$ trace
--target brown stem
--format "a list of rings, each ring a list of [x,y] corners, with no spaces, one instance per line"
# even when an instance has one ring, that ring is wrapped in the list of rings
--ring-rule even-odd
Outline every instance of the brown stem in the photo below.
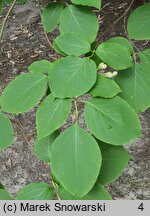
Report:
[[[44,34],[46,39],[51,49],[54,49],[50,40],[49,40],[47,32],[44,30],[44,29],[43,27]],[[40,15],[41,20],[42,20],[42,16],[40,4],[39,0],[36,0],[38,7]]]
[[[76,113],[76,122],[78,122],[79,114],[77,104],[76,100],[74,100],[74,102]]]
[[[14,0],[11,5],[2,23],[2,26],[0,32],[0,43],[2,39],[5,26],[10,14],[14,7],[16,2],[16,0]]]
[[[58,194],[57,186],[56,185],[52,177],[51,176],[52,184],[52,185],[56,194],[58,200],[61,200]]]

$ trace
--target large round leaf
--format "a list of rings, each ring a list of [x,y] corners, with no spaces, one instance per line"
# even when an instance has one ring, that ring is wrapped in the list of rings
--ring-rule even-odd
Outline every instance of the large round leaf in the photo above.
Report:
[[[96,66],[94,62],[93,61],[86,58],[78,58],[74,56],[69,56],[55,62],[53,66],[50,75],[50,87],[52,94],[56,97],[62,98],[73,97],[77,97],[89,91],[96,81]]]
[[[103,159],[99,177],[98,178],[98,182],[103,185],[113,182],[119,177],[127,166],[130,158],[127,151],[122,147],[120,146],[115,146],[109,145],[105,143],[98,141],[102,153],[102,157]]]
[[[82,198],[73,196],[64,190],[61,186],[59,187],[58,192],[59,195],[62,200],[111,200],[111,197],[109,193],[102,185],[98,184],[96,184],[88,194],[83,197]]]
[[[70,99],[64,99],[66,100],[60,99],[53,99],[55,98],[51,95],[50,95],[46,97],[46,98],[39,107],[36,114],[36,123],[38,138],[38,140],[51,134],[57,129],[61,127],[67,118],[71,109],[71,103]]]
[[[128,50],[122,46],[116,43],[112,42],[105,42],[98,46],[96,53],[99,57],[101,59],[111,67],[117,70],[125,69],[131,67],[132,65],[132,59]]]
[[[0,113],[0,151],[1,151],[6,148],[12,144],[13,144],[14,140],[14,135],[13,128],[10,121],[7,116],[3,115],[5,114]]]
[[[67,56],[66,55],[58,46],[55,41],[54,39],[53,45],[53,49],[59,54],[63,56]]]
[[[138,54],[140,58],[143,63],[149,63],[150,61],[150,49],[147,49],[143,50],[143,51],[138,53]]]
[[[97,78],[97,82],[96,83],[90,91],[89,94],[90,94],[95,97],[100,97],[109,98],[113,97],[118,94],[118,93],[122,91],[121,90],[118,85],[117,85],[113,79],[107,78],[102,75],[99,74]]]
[[[37,104],[44,94],[46,90],[47,82],[47,78],[46,76],[42,74],[28,73],[23,73],[17,77],[12,81],[11,81],[5,89],[2,95],[1,100],[1,106],[3,111],[17,114],[29,111],[32,108]]]
[[[39,159],[47,163],[51,162],[50,161],[50,152],[52,144],[56,138],[59,134],[59,131],[56,131],[54,132],[50,135],[43,138],[39,140],[37,138],[35,145],[34,144],[34,149],[38,159]]]
[[[132,45],[126,38],[122,37],[113,37],[109,39],[109,43],[110,42],[116,43],[127,49],[131,55],[133,52],[133,46]]]
[[[3,189],[0,189],[0,200],[12,200],[13,199],[8,192]]]
[[[101,164],[101,155],[99,147],[94,138],[89,134],[80,128],[78,124],[75,124],[60,135],[54,142],[51,149],[51,166],[52,172],[56,178],[67,192],[68,192],[74,196],[82,197],[90,191],[94,185],[97,179],[100,170]]]
[[[31,183],[28,185],[27,185],[19,191],[16,197],[16,200],[52,200],[52,199],[54,192],[54,191],[47,183],[41,182],[37,183]]]
[[[78,4],[81,5],[79,4],[83,5],[92,6],[97,8],[100,9],[101,5],[101,0],[91,0],[93,1],[89,0],[71,0],[74,4]]]
[[[137,112],[141,112],[145,111],[149,106],[150,108],[150,97],[146,94],[149,94],[150,90],[150,62],[148,63],[149,62],[141,64],[136,64],[132,67],[124,71],[119,72],[119,73],[115,80],[119,85],[121,87],[122,91],[120,94],[120,96],[128,102]]]
[[[116,97],[109,99],[94,98],[89,100],[90,101],[86,101],[85,112],[85,119],[88,126],[91,131],[94,135],[94,136],[103,141],[110,144],[117,145],[127,144],[127,143],[132,141],[141,135],[141,128],[139,119],[133,108],[127,103],[122,99],[120,97],[116,96]]]
[[[80,56],[81,55],[86,53],[90,51],[90,45],[88,41],[81,35],[74,33],[66,33],[61,35],[60,35],[56,38],[55,42],[60,49],[61,50],[68,55]]]
[[[43,9],[42,14],[42,21],[44,28],[46,32],[51,32],[56,28],[59,23],[62,11],[63,11],[63,7],[64,7],[62,3],[58,2],[52,2],[54,3],[50,3]]]
[[[66,7],[62,13],[62,15],[60,20],[60,24],[59,28],[61,33],[68,33],[72,32],[73,33],[77,33],[83,36],[84,36],[84,38],[88,40],[89,43],[93,42],[95,40],[98,30],[99,26],[97,18],[95,14],[88,8],[81,6],[70,5]]]
[[[150,38],[150,3],[146,4],[137,8],[129,17],[127,25],[127,28],[129,36],[131,39],[140,40],[149,40]]]
[[[45,73],[43,74],[48,73],[49,73],[51,69],[52,65],[52,63],[46,60],[42,60],[40,61],[36,61],[31,64],[28,68],[30,72],[41,73]]]

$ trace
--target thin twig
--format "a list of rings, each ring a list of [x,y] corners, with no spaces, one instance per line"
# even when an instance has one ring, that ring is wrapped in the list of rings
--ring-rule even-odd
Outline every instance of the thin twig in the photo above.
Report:
[[[79,113],[78,110],[77,103],[75,99],[74,102],[76,113],[76,122],[78,122]]]
[[[14,7],[16,2],[16,0],[14,0],[9,9],[2,23],[2,26],[0,32],[0,42],[2,39],[5,26],[10,14]]]
[[[2,173],[3,171],[6,176],[7,174],[7,177],[11,180],[14,185],[16,185],[16,182],[13,178],[7,171],[3,170]]]
[[[127,31],[126,26],[126,16],[124,19],[124,29],[126,36],[131,44],[132,44],[135,49],[139,52],[139,50],[134,43],[130,38]],[[136,62],[136,54],[134,51],[133,57],[135,62]]]
[[[24,132],[24,131],[23,127],[18,118],[17,119],[18,124],[19,125],[15,124],[18,129],[20,129],[20,130],[22,133],[22,135],[25,141],[29,146],[30,144],[30,143]]]
[[[135,0],[132,0],[129,6],[125,11],[118,19],[114,21],[114,23],[109,26],[106,31],[105,30],[101,36],[102,37],[108,32],[110,31],[110,27],[111,28],[119,22],[128,12],[133,4]]]
[[[44,34],[46,39],[51,49],[53,49],[53,46],[50,40],[49,40],[47,32],[44,30],[44,29],[43,27]],[[40,15],[41,21],[42,19],[42,14],[39,0],[36,0],[38,8]]]
[[[134,43],[130,38],[127,31],[126,26],[126,17],[124,17],[124,26],[123,24],[125,35],[126,33],[126,36],[131,44],[132,44],[135,49],[139,52],[139,50]],[[133,51],[133,57],[135,64],[136,62],[136,54],[134,50]]]
[[[58,200],[61,200],[58,194],[57,186],[56,185],[52,177],[51,176],[52,184],[52,185],[56,194]]]
[[[44,30],[44,34],[51,49],[53,49],[52,43],[50,41],[48,37],[48,35]]]
[[[146,40],[145,43],[143,43],[144,46],[147,45],[150,41],[148,40]]]

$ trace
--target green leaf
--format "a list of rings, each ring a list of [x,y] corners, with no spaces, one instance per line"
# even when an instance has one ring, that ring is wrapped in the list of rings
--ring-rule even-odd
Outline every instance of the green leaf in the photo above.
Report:
[[[36,114],[36,123],[37,129],[38,139],[40,139],[47,136],[51,134],[57,129],[61,127],[67,118],[71,109],[71,100],[69,99],[64,99],[66,100],[60,99],[54,99],[54,98],[51,93],[51,95],[47,96],[46,98],[39,107]]]
[[[84,198],[84,200],[111,200],[111,197],[109,193],[102,185],[98,184],[96,184],[92,189]]]
[[[17,0],[15,1],[19,4],[23,4],[28,2],[28,0]],[[10,4],[14,1],[12,0],[4,0],[4,2],[8,3],[6,4]]]
[[[131,39],[140,40],[149,40],[150,38],[150,3],[146,4],[137,8],[129,17],[127,25],[127,28],[129,36]]]
[[[118,93],[122,91],[121,90],[117,84],[116,85],[115,81],[109,78],[104,77],[104,76],[99,74],[97,78],[97,81],[93,88],[90,90],[89,94],[90,94],[95,97],[100,97],[109,98],[113,97],[118,94]]]
[[[13,1],[11,0],[5,0],[6,3],[9,4]]]
[[[81,198],[79,197],[75,197],[70,194],[64,190],[61,186],[59,186],[58,191],[59,197],[60,195],[61,200],[111,200],[111,197],[109,193],[102,185],[98,184],[96,184],[88,194]]]
[[[98,46],[96,53],[99,57],[101,59],[107,64],[111,67],[117,70],[125,69],[131,67],[132,65],[132,59],[130,55],[130,54],[127,49],[120,45],[113,42],[105,42]]]
[[[95,137],[107,143],[115,145],[121,145],[126,144],[132,141],[141,135],[141,129],[140,122],[137,115],[131,106],[122,99],[120,97],[116,96],[116,97],[109,99],[94,98],[89,100],[90,101],[86,101],[85,112],[85,120],[88,127],[91,131]]]
[[[0,189],[0,200],[13,200],[13,199],[8,192],[3,189]]]
[[[47,78],[45,75],[32,73],[22,73],[22,74],[18,76],[12,81],[11,81],[5,89],[2,95],[1,99],[1,103],[2,111],[13,113],[17,114],[29,111],[31,109],[37,104],[44,94],[46,90],[47,84]]]
[[[108,40],[108,42],[111,42],[116,43],[127,49],[131,55],[133,52],[133,46],[131,44],[126,38],[122,37],[114,37]]]
[[[91,61],[87,58],[78,58],[74,56],[70,56],[63,58],[56,62],[53,66],[50,75],[50,87],[51,91],[55,97],[63,98],[72,97],[76,97],[81,95],[89,91],[91,87],[95,84],[96,80],[96,75],[97,75],[96,71],[96,67],[95,63],[91,60]]]
[[[3,185],[0,183],[0,189],[4,189],[3,190],[5,189]]]
[[[51,146],[54,141],[59,134],[59,131],[56,131],[54,132],[50,135],[43,138],[39,140],[38,141],[38,137],[34,146],[34,148],[37,158],[47,163],[51,162],[50,161],[50,154]]]
[[[52,3],[50,3],[43,9],[41,19],[42,17],[42,21],[44,28],[44,30],[47,32],[52,32],[57,26],[59,24],[61,15],[63,10],[63,5],[62,3],[54,2]]]
[[[67,56],[66,55],[58,46],[54,40],[53,45],[53,49],[59,54],[63,56]]]
[[[89,0],[71,0],[74,4],[78,4],[81,5],[79,4],[84,5],[90,6],[100,9],[101,7],[101,0],[91,0],[93,1]]]
[[[99,147],[95,140],[91,135],[86,132],[77,124],[76,124],[71,127],[65,130],[54,142],[51,149],[51,166],[52,172],[56,178],[67,192],[68,192],[74,196],[82,197],[86,195],[90,191],[94,185],[97,179],[100,170],[101,164],[101,155]]]
[[[102,60],[98,57],[96,53],[94,51],[94,53],[91,58],[91,61],[92,59],[95,63],[97,67],[98,67],[101,62],[102,64]]]
[[[88,40],[89,43],[93,42],[95,40],[98,30],[99,26],[97,18],[95,14],[88,8],[81,6],[70,5],[66,7],[62,13],[61,19],[60,20],[60,24],[59,28],[61,33],[77,33],[83,36],[84,36],[84,38]]]
[[[119,86],[121,87],[122,91],[120,94],[120,96],[128,102],[136,111],[137,112],[141,112],[145,111],[149,106],[150,108],[150,97],[147,97],[147,95],[150,91],[150,62],[148,63],[144,63],[140,65],[141,64],[136,64],[132,67],[124,71],[119,72],[118,76],[115,79]]]
[[[3,115],[5,114],[0,113],[0,151],[1,151],[8,147],[12,144],[14,143],[14,134],[12,125],[10,121],[7,116]]]
[[[0,0],[0,14],[2,12],[3,6],[3,0]]]
[[[127,166],[130,158],[127,151],[122,147],[120,146],[115,146],[109,145],[100,141],[97,143],[99,143],[102,154],[102,158],[103,158],[99,177],[98,178],[98,182],[103,185],[108,184],[115,181],[122,173]]]
[[[46,73],[50,73],[52,65],[52,63],[46,60],[42,60],[40,61],[36,61],[31,64],[28,68],[28,69],[30,72],[41,73],[45,74]]]
[[[68,55],[80,56],[81,55],[86,53],[90,51],[90,45],[88,41],[81,35],[74,33],[65,33],[61,35],[60,35],[56,38],[55,42],[60,49],[61,50]]]
[[[65,190],[64,190],[62,186],[59,186],[58,189],[58,193],[61,200],[82,200],[82,198],[78,197],[76,197],[72,195]]]
[[[150,49],[147,49],[143,50],[143,51],[138,53],[138,54],[140,58],[143,63],[149,63],[150,61]]]
[[[50,187],[47,183],[41,182],[37,183],[37,182],[35,183],[31,183],[27,185],[19,191],[16,197],[16,200],[52,200],[53,194],[54,196],[54,192],[53,188]]]

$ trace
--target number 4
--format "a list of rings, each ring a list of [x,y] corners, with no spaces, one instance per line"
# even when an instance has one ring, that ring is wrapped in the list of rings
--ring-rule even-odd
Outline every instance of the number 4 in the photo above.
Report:
[[[143,211],[144,209],[143,203],[141,203],[138,208],[139,210]]]

